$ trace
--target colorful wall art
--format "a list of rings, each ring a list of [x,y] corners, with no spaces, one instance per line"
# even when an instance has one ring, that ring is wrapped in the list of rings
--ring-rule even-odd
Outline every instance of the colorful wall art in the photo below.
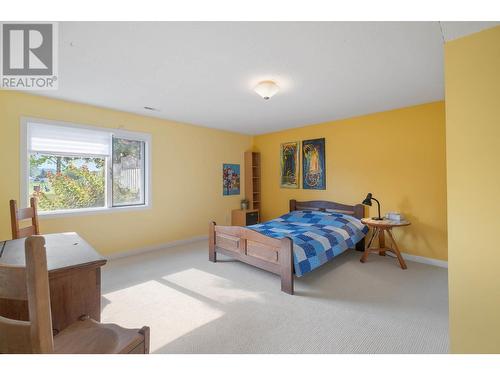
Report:
[[[299,142],[289,142],[281,144],[280,150],[280,186],[283,188],[299,188]]]
[[[325,149],[325,138],[319,138],[321,139],[305,140],[302,143],[302,147],[303,189],[307,189],[326,190],[326,172]]]
[[[223,196],[236,195],[240,194],[240,164],[223,164]]]

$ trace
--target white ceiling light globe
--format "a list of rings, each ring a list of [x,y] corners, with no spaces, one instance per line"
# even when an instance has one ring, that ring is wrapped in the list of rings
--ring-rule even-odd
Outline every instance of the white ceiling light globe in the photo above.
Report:
[[[259,83],[258,83],[256,87],[255,86],[254,91],[264,99],[267,100],[273,96],[279,91],[279,87],[275,82],[271,81],[263,81]]]

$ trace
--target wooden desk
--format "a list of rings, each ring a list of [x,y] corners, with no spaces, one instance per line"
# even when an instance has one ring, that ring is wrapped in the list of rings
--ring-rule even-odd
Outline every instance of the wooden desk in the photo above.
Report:
[[[76,321],[83,315],[88,315],[96,321],[100,321],[101,303],[101,281],[100,268],[108,262],[84,240],[75,233],[45,234],[48,268],[53,328],[56,334]],[[25,266],[24,239],[6,241],[3,253],[0,257],[0,263],[16,266]],[[23,301],[0,299],[0,316],[20,320],[29,320],[27,301]],[[0,242],[0,249],[4,243]]]

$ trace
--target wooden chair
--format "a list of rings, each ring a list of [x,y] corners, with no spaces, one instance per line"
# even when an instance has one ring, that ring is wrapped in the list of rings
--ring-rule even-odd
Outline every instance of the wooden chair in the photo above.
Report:
[[[0,353],[46,353],[69,354],[88,354],[149,353],[149,327],[144,327],[140,330],[134,329],[126,329],[114,324],[101,324],[87,317],[83,317],[53,337],[52,326],[45,240],[42,236],[33,236],[26,239],[25,245],[26,267],[0,265],[0,298],[6,298],[28,301],[30,321],[21,321],[0,317]]]
[[[17,209],[17,202],[14,200],[10,200],[10,207],[11,221],[12,235],[13,239],[17,239],[30,236],[31,235],[40,235],[39,228],[37,206],[36,198],[32,197],[30,199],[30,207],[22,209]],[[32,225],[27,227],[20,228],[19,221],[26,220],[31,218]]]

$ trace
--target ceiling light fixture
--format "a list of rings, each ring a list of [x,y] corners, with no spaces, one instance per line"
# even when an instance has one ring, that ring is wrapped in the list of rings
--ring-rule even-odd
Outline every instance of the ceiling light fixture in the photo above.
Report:
[[[279,91],[279,87],[275,82],[271,81],[260,81],[254,89],[254,91],[264,99],[267,100],[271,98],[273,96]]]

